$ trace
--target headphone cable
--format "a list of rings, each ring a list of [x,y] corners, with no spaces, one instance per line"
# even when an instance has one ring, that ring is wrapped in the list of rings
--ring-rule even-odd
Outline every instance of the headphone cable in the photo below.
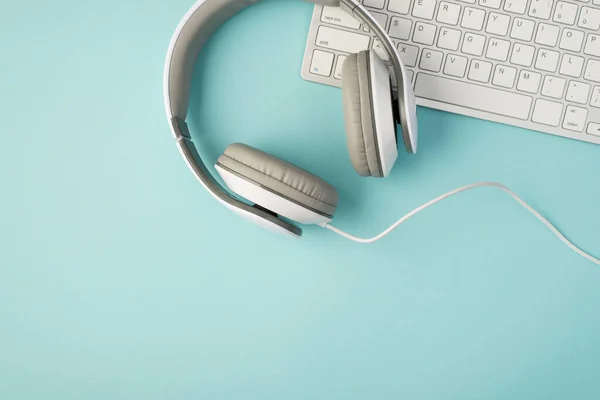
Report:
[[[503,190],[540,221],[566,245],[574,252],[595,264],[600,265],[600,260],[576,246],[559,231],[554,225],[507,187],[501,184],[492,182],[480,182],[461,187],[440,196],[418,207],[405,215],[384,231],[378,235],[367,239],[359,238],[346,233],[339,229],[326,223],[321,226],[341,236],[353,241],[366,244],[375,242],[386,236],[409,219],[424,210],[448,198],[465,191],[480,187],[494,187]]]

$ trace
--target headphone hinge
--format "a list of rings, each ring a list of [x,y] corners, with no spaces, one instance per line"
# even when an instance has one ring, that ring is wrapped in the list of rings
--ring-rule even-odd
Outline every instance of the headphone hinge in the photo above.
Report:
[[[186,139],[191,140],[191,136],[187,123],[183,120],[177,117],[172,117],[171,119],[171,123],[175,133],[175,137],[177,141],[179,141],[183,139]]]

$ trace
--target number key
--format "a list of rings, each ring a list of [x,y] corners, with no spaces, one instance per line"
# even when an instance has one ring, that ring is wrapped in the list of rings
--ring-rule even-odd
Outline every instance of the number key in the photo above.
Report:
[[[583,7],[581,13],[578,24],[580,27],[596,31],[600,29],[600,9],[594,9],[587,7]]]
[[[550,17],[553,6],[553,0],[532,0],[529,12],[529,16],[541,19],[549,19]]]
[[[493,8],[495,9],[499,9],[501,5],[502,0],[479,0],[479,3],[481,6]]]
[[[504,11],[520,14],[524,14],[526,10],[528,2],[527,0],[506,0],[504,7]]]
[[[557,22],[570,25],[574,24],[577,16],[578,6],[575,4],[563,2],[559,2],[556,8],[553,20]]]

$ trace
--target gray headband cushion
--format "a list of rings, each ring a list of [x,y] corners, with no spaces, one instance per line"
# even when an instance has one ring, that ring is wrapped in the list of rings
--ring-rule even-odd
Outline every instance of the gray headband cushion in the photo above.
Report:
[[[217,164],[221,167],[238,176],[254,183],[297,204],[327,216],[333,216],[338,205],[339,197],[335,188],[323,180],[312,174],[274,156],[244,144],[237,143],[229,146],[218,160]]]
[[[195,63],[204,44],[212,34],[232,17],[249,6],[260,2],[260,0],[206,0],[198,3],[192,8],[193,13],[184,21],[178,36],[175,40],[172,53],[168,61],[168,91],[171,104],[171,115],[185,121],[187,116],[189,104],[191,82]],[[314,3],[326,6],[340,6],[340,0],[313,0]]]
[[[359,175],[379,177],[383,175],[377,147],[375,123],[373,113],[373,104],[371,82],[369,68],[369,54],[367,50],[348,56],[343,65],[342,74],[343,78],[342,87],[343,107],[344,111],[348,150],[353,167]]]
[[[171,110],[172,116],[185,120],[188,112],[191,82],[195,63],[204,44],[212,34],[228,20],[236,14],[247,7],[261,0],[205,0],[187,20],[175,42],[169,62],[168,91],[171,103]]]

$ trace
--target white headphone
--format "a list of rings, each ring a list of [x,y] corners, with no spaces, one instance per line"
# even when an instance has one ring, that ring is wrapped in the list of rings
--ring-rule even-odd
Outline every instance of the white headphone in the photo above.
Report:
[[[166,110],[178,146],[188,165],[203,185],[218,201],[249,220],[275,231],[300,236],[302,232],[298,224],[324,224],[332,221],[339,199],[336,189],[311,173],[255,148],[239,143],[229,146],[214,167],[230,191],[248,200],[250,204],[242,203],[232,196],[214,180],[195,149],[185,121],[187,116],[192,72],[201,47],[215,31],[234,15],[259,0],[199,0],[188,12],[179,25],[171,41],[167,56],[164,79]],[[409,153],[416,153],[418,138],[415,99],[406,70],[392,41],[364,7],[355,0],[319,0],[314,3],[331,6],[339,6],[369,27],[379,39],[389,55],[398,84],[398,94],[393,96],[389,69],[372,49],[348,56],[343,67],[343,97],[349,154],[354,168],[361,176],[388,177],[398,155],[397,128],[400,123],[404,146]]]
[[[541,221],[574,251],[591,261],[600,265],[600,261],[575,246],[548,221],[507,188],[500,184],[484,182],[466,186],[441,196],[407,214],[380,235],[370,239],[357,238],[329,225],[335,213],[339,199],[336,189],[318,177],[277,157],[241,143],[230,144],[214,167],[231,193],[221,186],[206,167],[193,143],[186,121],[188,112],[192,75],[196,61],[202,47],[214,32],[237,13],[260,0],[199,0],[186,14],[174,33],[167,54],[164,78],[164,93],[167,116],[179,150],[190,169],[204,187],[216,200],[243,217],[272,231],[298,237],[302,235],[300,224],[321,226],[356,242],[367,243],[379,240],[409,218],[443,199],[476,187],[491,186],[504,190]],[[359,175],[367,177],[388,177],[398,155],[398,124],[404,148],[409,153],[416,154],[418,142],[418,129],[415,98],[406,70],[392,41],[378,23],[357,0],[312,0],[316,5],[337,6],[367,26],[380,41],[389,58],[397,86],[397,93],[392,91],[390,71],[373,49],[347,56],[342,69],[342,92],[348,150],[353,167]],[[246,200],[241,202],[232,193]]]

